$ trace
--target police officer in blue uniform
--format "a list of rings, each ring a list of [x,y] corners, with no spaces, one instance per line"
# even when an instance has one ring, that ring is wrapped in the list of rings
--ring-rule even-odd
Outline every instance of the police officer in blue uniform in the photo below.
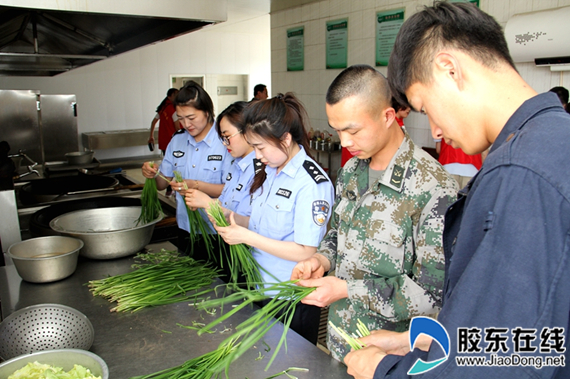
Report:
[[[163,161],[158,170],[147,162],[142,166],[142,173],[147,178],[156,177],[158,191],[170,185],[176,193],[177,211],[176,217],[179,229],[178,248],[182,254],[189,254],[192,250],[194,259],[207,261],[208,257],[203,238],[192,249],[189,245],[189,236],[190,228],[186,205],[184,201],[185,187],[183,183],[179,183],[174,180],[174,170],[181,173],[187,188],[200,190],[212,197],[218,197],[221,193],[227,176],[229,172],[232,159],[225,147],[217,136],[214,126],[213,104],[211,98],[201,86],[193,82],[189,82],[180,91],[175,99],[176,113],[182,127],[173,137],[167,148]],[[209,223],[208,219],[204,213],[203,218]],[[218,251],[218,247],[214,246],[214,251]]]
[[[225,179],[225,184],[221,194],[217,200],[220,204],[225,214],[229,215],[231,211],[243,216],[249,216],[251,212],[251,200],[250,189],[254,174],[254,163],[255,153],[253,149],[248,143],[244,135],[244,125],[242,113],[248,102],[239,101],[230,105],[217,117],[215,126],[220,139],[233,159],[232,165]],[[189,189],[185,195],[186,204],[192,209],[202,208],[207,210],[215,200],[204,192],[196,189]],[[228,280],[231,275],[230,262],[223,253],[228,250],[221,249],[220,253],[222,262],[220,266]],[[235,279],[240,283],[245,282],[242,275]]]
[[[276,278],[281,281],[288,281],[295,263],[305,259],[314,253],[325,234],[333,199],[333,186],[318,164],[308,155],[308,141],[304,124],[307,118],[305,110],[293,94],[288,93],[271,99],[254,102],[244,112],[247,140],[253,146],[257,159],[266,167],[257,171],[250,190],[252,196],[252,209],[250,218],[233,213],[230,214],[230,227],[221,228],[216,226],[216,230],[228,244],[246,243],[254,248],[254,256],[260,265],[272,275],[262,272],[265,283],[274,283]],[[320,308],[310,305],[298,304],[290,327],[311,342],[316,343],[318,335],[318,326],[320,315]]]

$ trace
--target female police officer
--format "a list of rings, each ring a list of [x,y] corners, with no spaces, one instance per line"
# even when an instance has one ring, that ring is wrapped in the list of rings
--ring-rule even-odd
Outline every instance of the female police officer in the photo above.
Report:
[[[152,178],[156,176],[158,190],[164,189],[170,184],[174,191],[178,192],[176,196],[177,206],[177,221],[179,229],[178,242],[179,251],[187,255],[190,251],[189,240],[190,226],[184,198],[185,188],[184,184],[172,180],[175,170],[181,173],[187,188],[198,189],[212,197],[219,197],[231,164],[231,158],[223,144],[215,134],[213,104],[211,98],[202,87],[194,82],[189,82],[179,92],[175,100],[176,112],[182,129],[175,134],[168,146],[163,160],[159,170],[162,176],[157,176],[157,169],[146,162],[142,168],[143,175],[147,178]],[[194,259],[208,260],[203,237],[197,245],[192,247]],[[210,221],[204,216],[204,220]],[[165,180],[163,176],[170,181]]]
[[[254,163],[255,153],[245,138],[244,133],[243,111],[248,102],[239,101],[232,104],[225,109],[217,118],[215,126],[219,137],[229,153],[234,159],[229,172],[225,178],[226,182],[221,194],[217,200],[226,214],[232,211],[240,215],[248,217],[251,213],[251,202],[250,189],[254,174]],[[202,208],[208,209],[213,200],[211,196],[197,189],[189,189],[185,195],[186,204],[192,209]],[[230,261],[223,256],[219,258],[223,261],[221,265],[227,280],[231,277]],[[235,279],[240,283],[245,279],[241,276]],[[219,252],[223,254],[224,249]]]
[[[308,155],[308,141],[305,127],[306,113],[303,107],[293,94],[288,93],[269,99],[251,103],[244,112],[246,138],[253,147],[257,158],[265,167],[256,173],[250,191],[252,195],[252,209],[250,218],[233,213],[230,214],[230,227],[221,228],[216,226],[216,230],[228,244],[246,243],[254,248],[254,256],[260,265],[272,275],[262,272],[265,283],[276,282],[272,276],[281,281],[288,281],[295,263],[313,255],[325,233],[333,198],[333,186],[316,162]],[[317,339],[320,308],[308,305],[298,304],[290,327],[311,342],[316,343]]]

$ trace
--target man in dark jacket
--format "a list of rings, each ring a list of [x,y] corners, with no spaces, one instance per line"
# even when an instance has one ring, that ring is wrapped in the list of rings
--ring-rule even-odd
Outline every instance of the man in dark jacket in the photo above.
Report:
[[[493,145],[481,170],[460,193],[459,200],[446,212],[443,242],[446,260],[443,304],[438,320],[448,333],[449,346],[440,332],[437,344],[422,337],[411,352],[408,338],[415,339],[415,332],[397,333],[379,330],[363,340],[368,347],[345,356],[348,372],[358,378],[407,378],[413,365],[422,373],[415,378],[514,378],[570,378],[569,352],[566,348],[570,310],[570,146],[570,119],[554,93],[537,94],[519,75],[511,58],[500,26],[494,19],[471,4],[459,3],[438,3],[408,18],[399,32],[389,64],[388,77],[393,94],[399,101],[428,116],[434,138],[444,138],[447,143],[470,154],[480,153]],[[423,367],[415,365],[419,359],[425,362]]]

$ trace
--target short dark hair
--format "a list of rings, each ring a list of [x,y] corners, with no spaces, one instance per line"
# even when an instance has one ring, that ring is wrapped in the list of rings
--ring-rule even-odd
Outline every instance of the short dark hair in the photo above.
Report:
[[[212,100],[208,94],[200,85],[190,80],[179,92],[174,101],[175,106],[189,106],[207,113],[208,123],[214,123],[214,109]]]
[[[565,105],[568,103],[569,99],[569,90],[564,87],[561,86],[552,87],[549,91],[557,94],[562,104]]]
[[[257,84],[254,88],[253,93],[254,98],[257,94],[257,93],[265,91],[266,85],[262,84]]]
[[[391,105],[393,109],[394,107],[395,112],[399,112],[398,111],[407,109],[408,107],[407,105],[403,105],[398,102],[395,97],[392,97],[391,100]]]
[[[424,10],[413,15],[403,24],[396,38],[393,50],[390,57],[388,68],[388,79],[393,95],[399,103],[404,104],[411,107],[405,94],[406,90],[415,83],[428,84],[432,78],[432,66],[427,63],[432,61],[434,54],[443,47],[450,47],[460,50],[485,66],[494,69],[504,62],[517,71],[509,52],[502,28],[493,17],[483,12],[475,5],[468,3],[457,3],[435,2],[433,6],[424,8]]]
[[[217,116],[216,121],[216,130],[220,139],[223,137],[221,131],[220,126],[220,122],[225,118],[234,126],[238,129],[239,132],[243,134],[245,127],[243,115],[244,108],[250,103],[243,101],[238,101],[231,104],[222,112]]]
[[[334,105],[347,98],[353,96],[364,96],[368,106],[374,109],[382,109],[383,106],[390,105],[390,90],[385,77],[379,72],[369,65],[353,65],[342,71],[333,81],[327,90],[326,99],[326,103],[330,105]]]

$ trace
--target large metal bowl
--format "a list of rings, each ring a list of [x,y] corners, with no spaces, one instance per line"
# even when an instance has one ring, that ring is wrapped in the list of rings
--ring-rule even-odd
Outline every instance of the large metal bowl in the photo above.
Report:
[[[44,283],[51,282],[63,279],[73,274],[76,269],[79,251],[85,245],[80,239],[63,236],[49,236],[45,237],[34,238],[13,244],[9,248],[7,252],[14,264],[19,275],[26,281],[34,283]]]
[[[95,354],[88,351],[76,349],[62,349],[58,350],[48,350],[20,356],[4,362],[0,364],[0,378],[6,378],[29,363],[36,361],[43,364],[47,364],[58,367],[62,367],[66,371],[71,370],[75,364],[88,368],[94,376],[99,376],[103,379],[109,379],[109,371],[105,361]]]
[[[53,219],[50,223],[50,227],[55,231],[63,235],[79,238],[84,242],[85,246],[81,251],[81,255],[93,259],[111,259],[128,256],[137,253],[149,243],[156,223],[162,219],[162,215],[149,223],[136,225],[141,212],[141,206],[130,206],[128,207],[118,207],[80,210],[64,214]]]

